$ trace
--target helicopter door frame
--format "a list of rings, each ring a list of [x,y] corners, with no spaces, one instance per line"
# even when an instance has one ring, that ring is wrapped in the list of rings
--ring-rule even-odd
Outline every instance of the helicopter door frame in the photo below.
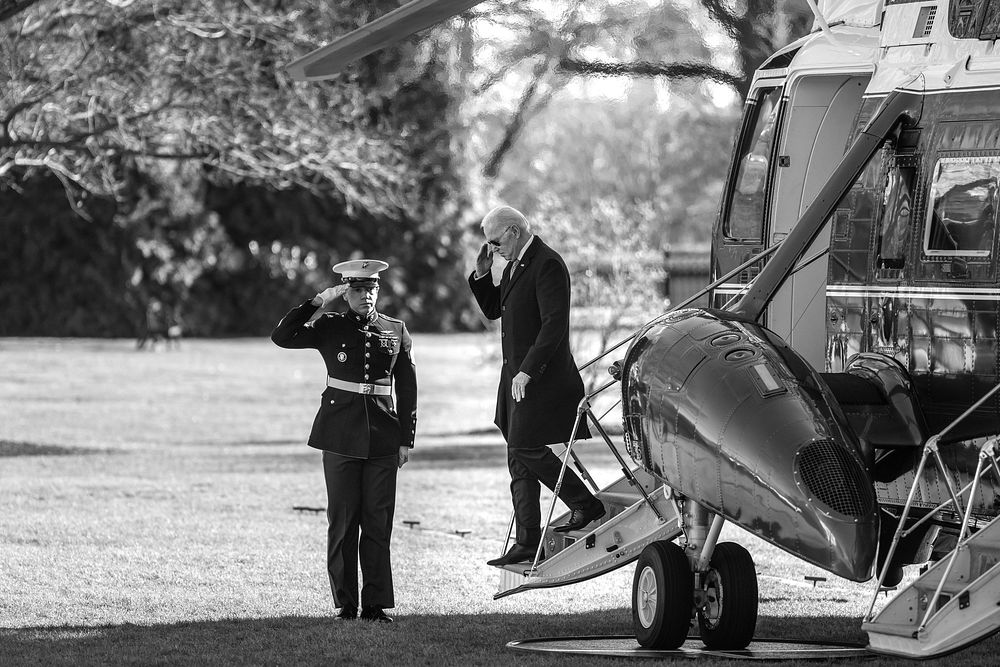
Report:
[[[723,199],[713,239],[713,280],[763,251],[770,207],[776,149],[783,122],[785,99],[784,92],[785,76],[755,79],[747,96],[739,136],[735,146]],[[761,267],[758,263],[747,268],[732,282],[720,285],[713,292],[713,305],[720,308],[729,300],[741,293],[743,287],[759,273]],[[737,214],[742,219],[738,229],[733,229],[734,219]]]
[[[778,143],[777,172],[774,177],[773,200],[767,239],[768,246],[781,241],[791,230],[828,180],[851,144],[872,70],[844,71],[818,70],[798,73],[786,82],[785,122]],[[767,309],[767,326],[784,339],[815,367],[823,368],[827,357],[826,328],[828,262],[817,261],[802,267],[779,288]],[[803,255],[808,258],[820,255],[830,248],[831,226],[830,220]]]

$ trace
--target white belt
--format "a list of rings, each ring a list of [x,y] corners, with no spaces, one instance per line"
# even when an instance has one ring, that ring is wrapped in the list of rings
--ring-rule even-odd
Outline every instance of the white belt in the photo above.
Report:
[[[360,394],[387,395],[391,395],[391,386],[386,385],[350,382],[344,381],[328,376],[326,386]]]

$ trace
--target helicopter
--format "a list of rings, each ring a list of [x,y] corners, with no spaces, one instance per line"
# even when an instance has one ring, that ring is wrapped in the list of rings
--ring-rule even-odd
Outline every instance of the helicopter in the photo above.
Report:
[[[811,33],[773,53],[755,72],[746,100],[712,241],[712,282],[702,292],[709,305],[693,307],[694,298],[650,321],[624,342],[628,351],[609,369],[621,393],[624,448],[637,469],[620,457],[624,477],[598,493],[610,511],[599,525],[579,534],[546,533],[533,564],[505,567],[497,596],[582,581],[636,561],[631,614],[640,646],[668,650],[682,646],[695,622],[708,648],[740,649],[752,642],[759,599],[753,556],[738,543],[717,541],[727,522],[839,577],[863,583],[877,576],[877,589],[862,626],[874,652],[922,659],[958,650],[1000,630],[1000,523],[1000,380],[997,200],[1000,171],[1000,0],[830,0],[820,6],[808,0],[816,19]],[[471,0],[416,0],[288,65],[292,77],[306,81],[330,78],[356,59],[479,4]],[[920,573],[876,613],[877,593],[898,587],[908,565],[922,565]],[[591,394],[581,403],[577,420],[590,419],[614,453],[612,442],[590,409]],[[569,441],[563,463],[582,466]]]

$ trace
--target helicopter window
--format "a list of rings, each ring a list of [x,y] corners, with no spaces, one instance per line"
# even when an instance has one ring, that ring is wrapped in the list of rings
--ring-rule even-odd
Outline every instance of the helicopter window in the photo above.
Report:
[[[912,224],[913,188],[915,173],[914,167],[901,167],[897,165],[889,171],[887,183],[883,199],[883,212],[881,224],[881,235],[879,242],[878,269],[902,269],[905,263],[909,234]]]
[[[935,166],[923,249],[927,255],[950,255],[989,256],[993,244],[996,222],[997,188],[1000,175],[1000,157],[974,157],[970,158],[940,158]]]
[[[760,90],[753,127],[741,143],[742,149],[739,158],[739,166],[735,178],[735,187],[730,199],[729,214],[726,219],[725,234],[729,239],[759,241],[762,236],[765,206],[766,184],[781,91],[780,87]]]
[[[949,31],[952,36],[958,38],[974,38],[978,36],[978,29],[977,20],[981,11],[983,0],[951,0],[949,7]]]
[[[996,0],[992,0],[987,6],[983,14],[982,23],[980,30],[979,38],[985,40],[996,40],[1000,34],[1000,1]]]
[[[978,39],[991,41],[997,39],[1000,28],[1000,0],[949,0],[948,27],[951,36],[961,39]]]

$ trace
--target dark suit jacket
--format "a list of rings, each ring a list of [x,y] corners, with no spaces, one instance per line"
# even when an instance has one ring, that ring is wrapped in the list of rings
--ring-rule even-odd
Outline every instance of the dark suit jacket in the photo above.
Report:
[[[511,262],[505,270],[499,286],[493,284],[490,273],[476,281],[474,271],[469,277],[469,284],[485,316],[490,319],[501,319],[501,342],[503,359],[498,394],[495,421],[511,448],[526,448],[566,442],[570,439],[578,405],[584,394],[584,385],[570,350],[569,335],[570,289],[569,274],[561,257],[536,235],[510,278]],[[521,370],[531,377],[523,399],[518,403],[511,396],[511,380]],[[578,437],[590,437],[586,422],[581,420]]]
[[[394,410],[392,395],[366,395],[329,387],[323,393],[308,441],[312,447],[350,457],[363,458],[396,455],[400,446],[412,447],[415,439],[417,392],[415,367],[410,354],[412,341],[403,321],[380,314],[371,322],[364,321],[354,312],[326,313],[310,324],[305,324],[317,308],[308,301],[293,309],[282,319],[271,334],[271,340],[282,348],[316,348],[323,357],[329,376],[348,382],[377,384],[390,386],[394,383],[400,412]]]

